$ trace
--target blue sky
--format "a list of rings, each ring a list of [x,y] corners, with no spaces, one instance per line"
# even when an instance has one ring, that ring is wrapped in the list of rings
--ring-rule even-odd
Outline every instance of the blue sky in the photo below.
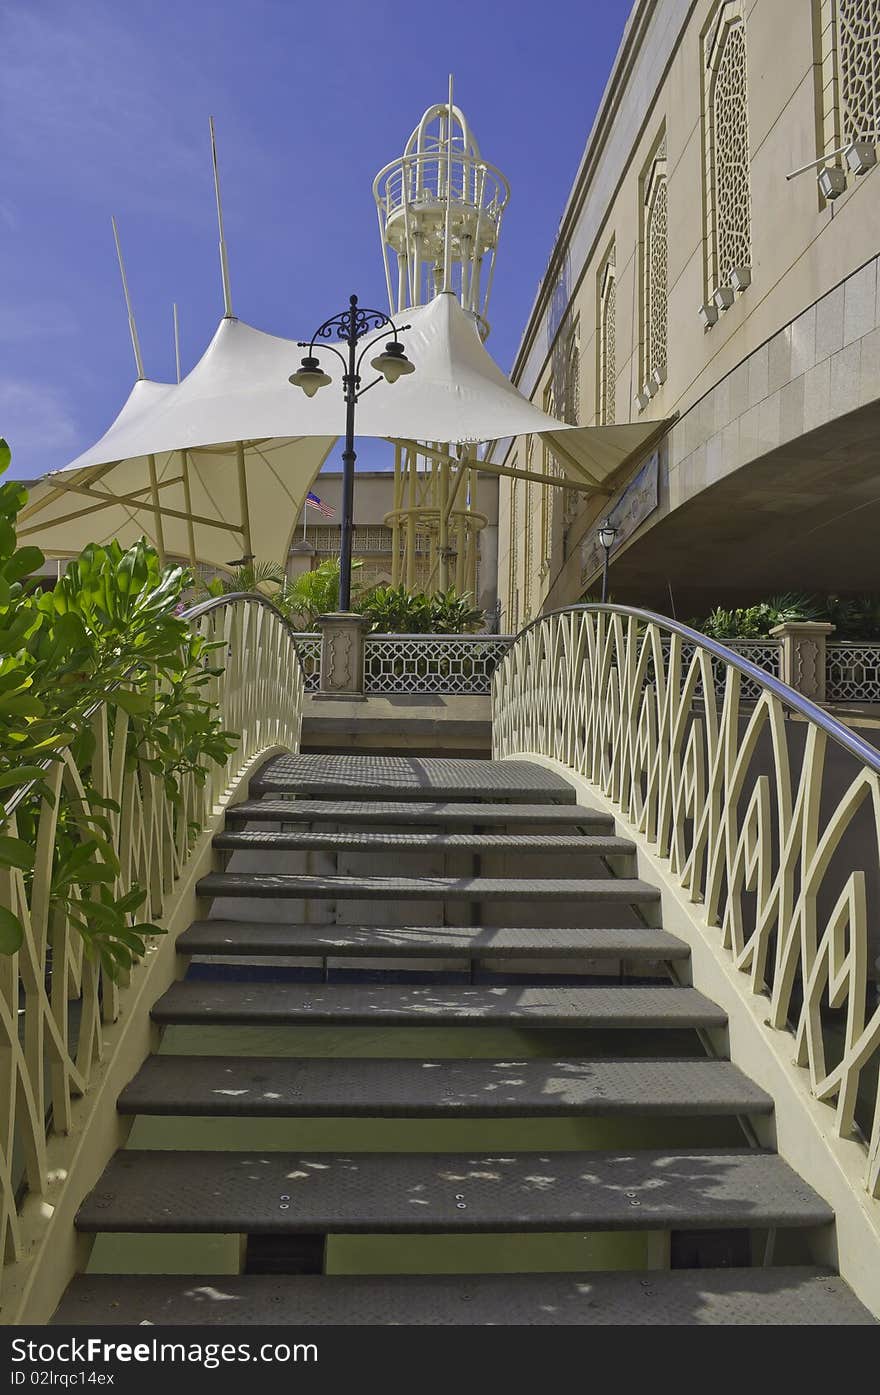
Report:
[[[179,302],[183,372],[198,360],[222,313],[208,130],[209,113],[216,121],[235,313],[265,330],[300,338],[357,291],[364,303],[386,304],[371,181],[377,170],[398,154],[425,107],[445,98],[448,72],[486,158],[503,169],[512,186],[491,305],[491,352],[509,370],[632,0],[551,0],[541,8],[522,0],[447,0],[441,5],[312,0],[116,0],[5,0],[0,12],[2,171],[0,182],[0,432],[13,446],[13,474],[29,478],[66,463],[102,433],[127,395],[134,373],[110,225],[111,212],[118,218],[148,377],[174,378],[171,303]]]

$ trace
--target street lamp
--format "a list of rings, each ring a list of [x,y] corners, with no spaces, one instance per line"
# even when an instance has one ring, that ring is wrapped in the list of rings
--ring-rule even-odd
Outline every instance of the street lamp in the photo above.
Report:
[[[604,556],[601,599],[604,605],[607,601],[610,553],[618,531],[616,527],[606,518],[601,525],[598,531],[598,539],[604,551]]]
[[[354,446],[355,408],[360,396],[383,379],[389,384],[414,371],[414,365],[407,357],[397,335],[411,326],[407,325],[396,326],[391,318],[382,312],[359,307],[357,295],[351,295],[348,309],[329,318],[318,327],[310,342],[300,341],[299,346],[308,349],[299,368],[288,380],[312,398],[320,388],[332,383],[332,379],[321,367],[314,349],[328,349],[343,362],[343,395],[346,406],[345,448],[343,452],[343,484],[341,525],[339,610],[349,612],[351,605],[351,587],[355,450]],[[383,337],[381,333],[371,336],[358,353],[358,347],[364,336],[375,330],[382,330],[389,325],[394,336],[369,364],[380,375],[361,389],[360,367],[369,349]],[[347,345],[347,355],[330,343],[315,344],[317,340],[329,340],[334,338]]]

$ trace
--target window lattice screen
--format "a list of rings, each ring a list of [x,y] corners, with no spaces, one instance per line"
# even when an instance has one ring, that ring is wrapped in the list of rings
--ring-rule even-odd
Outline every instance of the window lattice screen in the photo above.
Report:
[[[517,593],[518,581],[518,556],[519,546],[517,506],[520,481],[514,477],[510,479],[509,530],[508,608],[509,625],[514,626],[518,623],[517,611],[518,607]],[[515,467],[517,462],[515,457],[513,462]]]
[[[724,20],[717,32],[710,61],[709,112],[709,161],[715,284],[729,285],[732,268],[751,266],[749,154],[745,23],[740,15]]]
[[[559,492],[557,488],[545,482],[541,487],[540,562],[542,567],[549,564],[552,545],[553,516],[555,497]],[[548,444],[543,441],[541,468],[543,473],[553,476],[560,474],[556,460]],[[555,415],[555,403],[552,388],[548,387],[544,392],[543,409],[549,415]]]
[[[880,144],[880,7],[877,0],[837,0],[837,28],[839,85],[842,133],[845,141],[860,140]]]
[[[646,376],[656,369],[665,367],[667,359],[667,309],[668,279],[667,272],[668,198],[665,168],[657,165],[650,183],[646,202],[644,271],[645,275],[645,330],[646,346],[644,364]],[[665,144],[660,154],[665,157]]]
[[[384,525],[355,525],[353,543],[355,551],[363,553],[392,553],[392,530]],[[306,541],[312,545],[318,553],[334,555],[339,553],[341,529],[338,525],[316,526],[306,527]]]
[[[616,358],[616,284],[613,248],[605,263],[600,276],[599,321],[599,333],[598,416],[600,425],[610,425],[615,423]]]

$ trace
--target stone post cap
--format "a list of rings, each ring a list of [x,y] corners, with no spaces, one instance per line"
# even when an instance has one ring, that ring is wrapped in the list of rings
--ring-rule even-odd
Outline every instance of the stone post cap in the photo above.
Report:
[[[340,612],[326,613],[317,617],[315,622],[319,629],[330,627],[338,628],[347,627],[368,629],[371,622],[368,618],[356,612]]]
[[[780,637],[801,635],[810,636],[828,635],[835,631],[836,627],[833,623],[817,621],[788,621],[771,628],[769,633],[773,637]]]

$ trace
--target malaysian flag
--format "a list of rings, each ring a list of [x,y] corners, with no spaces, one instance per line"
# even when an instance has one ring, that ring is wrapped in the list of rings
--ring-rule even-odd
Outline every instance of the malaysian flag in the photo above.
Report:
[[[322,501],[314,492],[309,491],[306,498],[306,507],[310,506],[318,510],[324,516],[329,518],[335,516],[335,511],[333,507]]]

